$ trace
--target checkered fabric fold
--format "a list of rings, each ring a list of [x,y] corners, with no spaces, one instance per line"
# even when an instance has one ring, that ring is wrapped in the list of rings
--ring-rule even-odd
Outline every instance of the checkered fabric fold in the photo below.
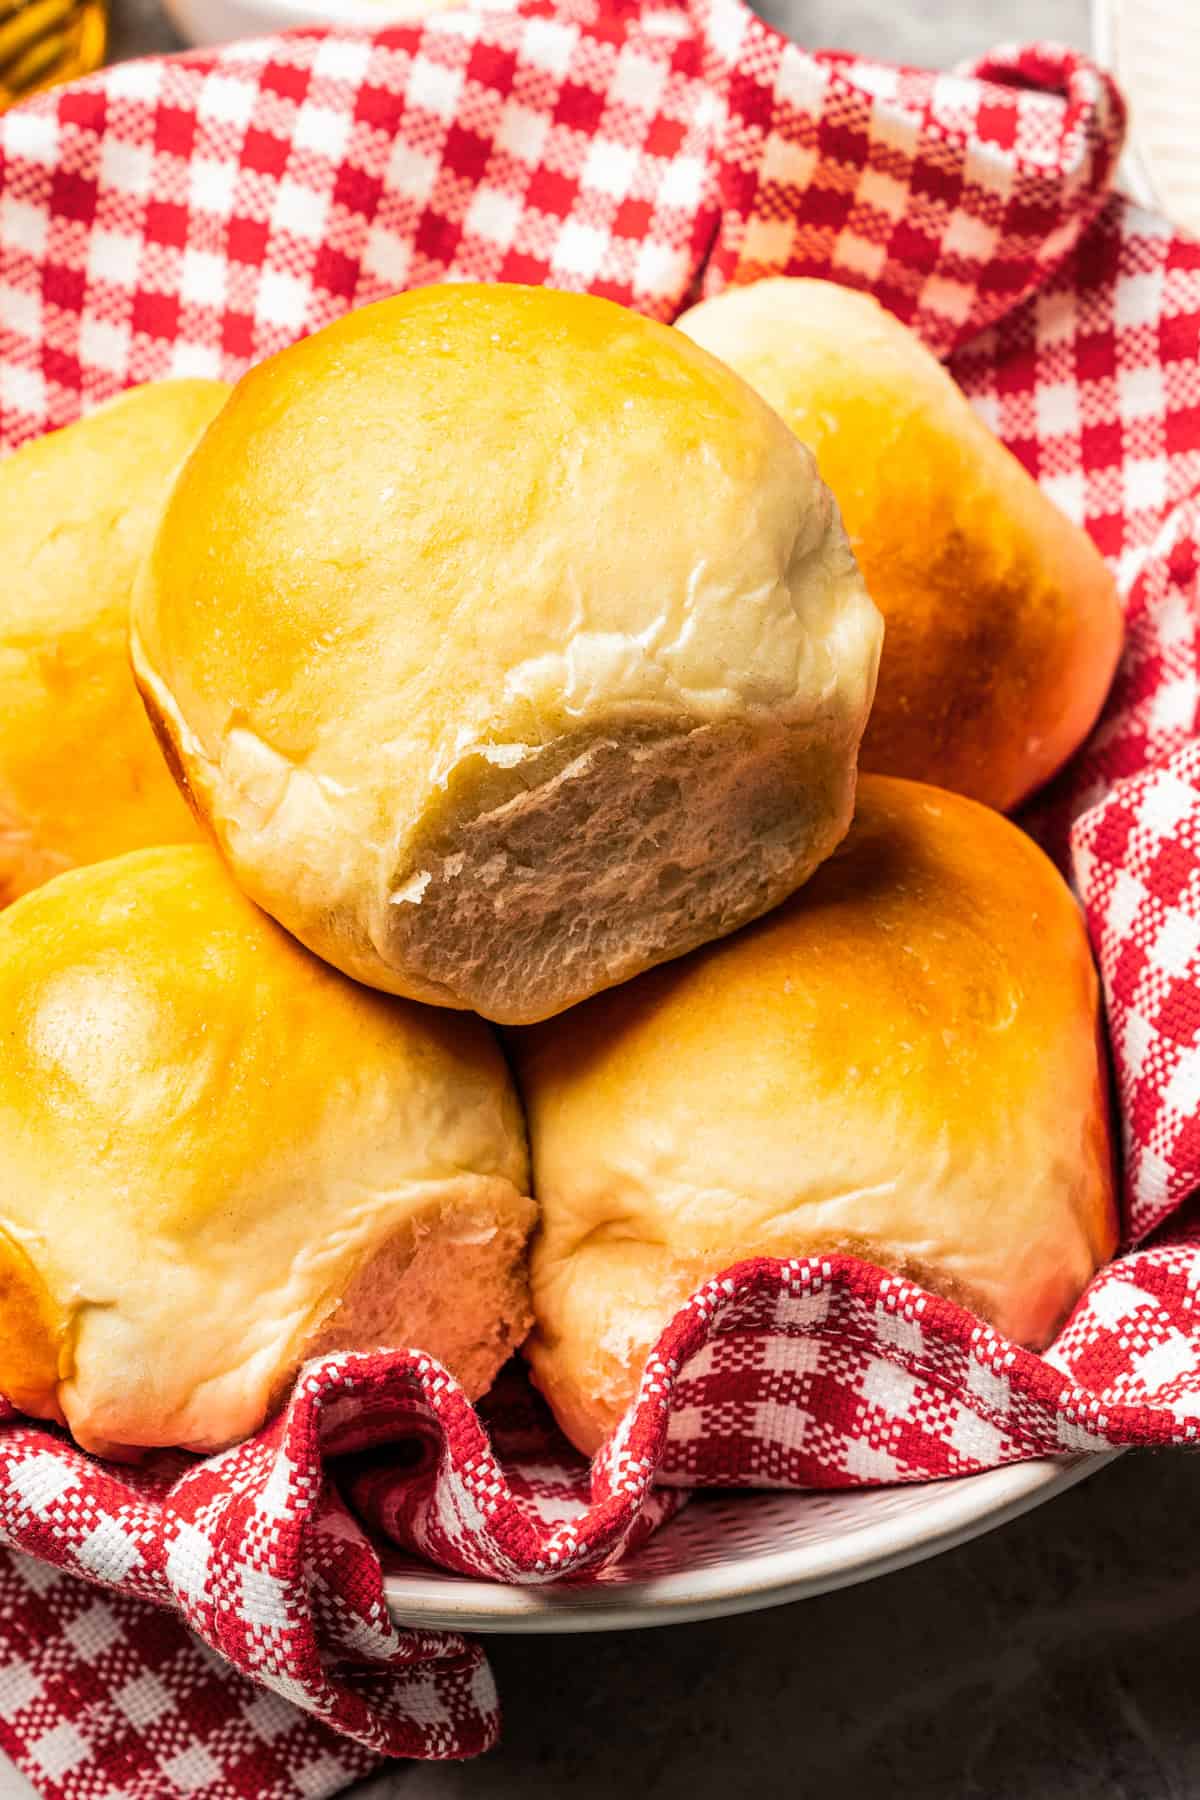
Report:
[[[496,1701],[480,1651],[461,1640],[392,1626],[368,1527],[450,1568],[516,1582],[585,1577],[670,1515],[693,1485],[849,1485],[953,1475],[1041,1453],[1192,1441],[1200,1424],[1200,1243],[1188,1209],[1200,1172],[1200,247],[1109,192],[1124,116],[1111,83],[1081,56],[1045,45],[1003,51],[962,76],[923,74],[790,47],[734,0],[522,0],[515,9],[448,12],[371,34],[309,31],[210,53],[124,65],[0,119],[0,448],[11,448],[134,382],[169,374],[229,375],[355,305],[434,278],[522,280],[598,292],[668,320],[695,295],[772,272],[813,273],[873,291],[943,356],[983,417],[1111,560],[1126,597],[1130,639],[1115,689],[1093,740],[1026,819],[1075,877],[1104,979],[1125,1154],[1126,1253],[1093,1283],[1045,1358],[1015,1348],[953,1304],[847,1258],[747,1264],[706,1285],[663,1334],[630,1414],[591,1470],[560,1441],[515,1375],[477,1412],[438,1366],[417,1352],[333,1359],[305,1370],[287,1412],[251,1442],[217,1458],[158,1457],[136,1470],[100,1466],[51,1429],[0,1417],[0,1742],[49,1797],[279,1797],[327,1795],[383,1755],[470,1756],[495,1737]]]

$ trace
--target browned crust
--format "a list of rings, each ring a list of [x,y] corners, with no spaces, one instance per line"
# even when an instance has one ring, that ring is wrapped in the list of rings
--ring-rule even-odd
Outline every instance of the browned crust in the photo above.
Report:
[[[69,1316],[56,1302],[24,1249],[0,1226],[0,1391],[23,1412],[64,1424],[57,1392],[63,1365],[69,1356]]]
[[[143,682],[135,662],[133,666],[134,681],[155,738],[170,772],[195,819],[202,826],[206,825],[204,815],[187,773],[180,749],[167,720],[157,705],[149,687]]]

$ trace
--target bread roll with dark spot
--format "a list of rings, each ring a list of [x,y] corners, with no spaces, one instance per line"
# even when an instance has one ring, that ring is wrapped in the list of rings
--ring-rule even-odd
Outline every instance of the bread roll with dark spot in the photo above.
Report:
[[[1090,538],[1063,514],[979,419],[954,381],[912,333],[870,297],[820,280],[776,278],[729,290],[682,315],[678,328],[743,374],[812,450],[840,506],[864,578],[887,623],[878,692],[860,755],[863,769],[935,782],[1009,811],[1053,774],[1087,737],[1105,700],[1121,650],[1124,626],[1114,579]]]

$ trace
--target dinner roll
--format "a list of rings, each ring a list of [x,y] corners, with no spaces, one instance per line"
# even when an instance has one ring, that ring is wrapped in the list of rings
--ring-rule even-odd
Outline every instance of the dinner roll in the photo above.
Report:
[[[634,1394],[647,1352],[676,1309],[703,1281],[743,1259],[848,1252],[959,1301],[1021,1345],[1044,1347],[1117,1237],[1096,980],[1082,921],[1067,887],[1036,845],[992,810],[933,787],[863,776],[856,820],[846,841],[796,898],[740,934],[591,1002],[557,1021],[515,1035],[542,1221],[531,1264],[536,1328],[528,1348],[536,1378],[571,1440],[590,1453],[606,1438]]]
[[[134,660],[147,705],[195,801],[244,888],[311,948],[356,978],[396,993],[506,1021],[531,1021],[744,923],[793,891],[841,838],[850,817],[857,746],[872,695],[881,627],[811,457],[742,380],[675,332],[600,299],[531,288],[457,285],[412,292],[354,313],[249,372],[175,487],[134,605]]]
[[[777,278],[730,290],[692,309],[678,321],[680,330],[728,362],[758,389],[813,451],[836,497],[867,584],[887,623],[877,698],[862,748],[862,768],[936,782],[1008,811],[1053,774],[1087,736],[1105,699],[1121,650],[1123,626],[1115,582],[1091,540],[1064,516],[978,418],[950,376],[910,332],[870,297],[820,280]]]
[[[525,1242],[533,1221],[522,1119],[506,1066],[487,1026],[360,989],[308,954],[238,892],[210,847],[151,848],[59,876],[0,915],[0,1324],[0,1390],[33,1415],[65,1422],[84,1448],[118,1456],[165,1444],[210,1451],[252,1432],[278,1401],[304,1357],[335,1350],[414,1345],[438,1358],[477,1396],[529,1327]]]
[[[177,380],[133,388],[80,422],[31,443],[0,464],[0,905],[65,868],[152,844],[193,839],[198,833],[157,748],[131,677],[127,645],[129,601],[136,568],[147,548],[166,491],[179,463],[230,392],[217,381]]]

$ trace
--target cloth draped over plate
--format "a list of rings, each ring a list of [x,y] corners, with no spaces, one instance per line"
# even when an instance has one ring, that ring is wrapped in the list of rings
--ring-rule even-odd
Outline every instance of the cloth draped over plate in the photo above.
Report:
[[[1062,1450],[1191,1442],[1200,1426],[1200,1224],[1187,1209],[1200,1173],[1200,247],[1110,192],[1124,110],[1108,79],[1079,55],[1045,44],[998,52],[966,74],[930,75],[792,47],[735,0],[523,0],[512,10],[451,11],[370,34],[317,31],[118,67],[0,118],[0,448],[10,449],[133,383],[170,374],[229,376],[351,307],[435,278],[508,279],[596,291],[669,321],[692,298],[771,272],[816,274],[874,292],[944,358],[989,424],[1114,564],[1125,596],[1130,638],[1115,690],[1093,739],[1027,819],[1076,881],[1103,975],[1125,1156],[1125,1252],[1095,1280],[1045,1358],[1018,1350],[954,1305],[848,1258],[747,1264],[706,1285],[663,1334],[632,1410],[591,1471],[555,1435],[515,1377],[477,1413],[439,1367],[417,1352],[329,1359],[306,1369],[284,1414],[248,1444],[207,1460],[161,1455],[137,1470],[106,1467],[8,1409],[0,1421],[0,1698],[0,1742],[48,1797],[320,1796],[387,1756],[471,1756],[495,1739],[497,1697],[477,1646],[390,1624],[367,1525],[449,1568],[520,1582],[582,1577],[670,1515],[690,1484],[830,1486],[925,1480]]]

